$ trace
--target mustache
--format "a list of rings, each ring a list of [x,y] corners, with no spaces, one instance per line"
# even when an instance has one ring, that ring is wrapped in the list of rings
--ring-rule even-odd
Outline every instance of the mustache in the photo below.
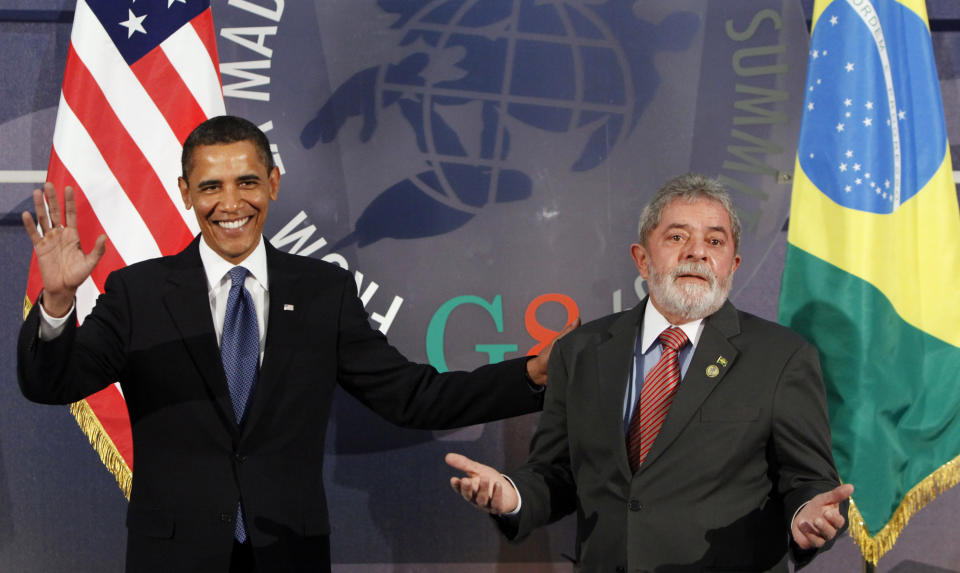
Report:
[[[716,276],[708,264],[701,262],[687,262],[677,265],[670,274],[670,278],[676,281],[680,276],[694,274],[706,278],[712,288],[717,282]]]

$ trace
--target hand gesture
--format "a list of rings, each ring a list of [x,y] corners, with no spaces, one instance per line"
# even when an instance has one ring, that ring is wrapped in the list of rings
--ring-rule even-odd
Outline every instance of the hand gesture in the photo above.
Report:
[[[558,340],[574,329],[580,326],[581,321],[578,316],[575,321],[564,327],[550,343],[535,357],[527,361],[527,372],[531,380],[536,384],[544,387],[547,383],[547,367],[550,355],[554,345]]]
[[[851,496],[855,487],[851,484],[844,484],[830,491],[815,496],[802,508],[793,521],[791,531],[794,540],[801,549],[819,548],[835,536],[838,530],[844,525],[845,521],[839,510],[839,504]]]
[[[445,458],[445,462],[450,466],[465,473],[466,477],[451,477],[450,484],[454,491],[458,492],[466,501],[479,509],[495,515],[500,515],[514,511],[519,503],[519,495],[511,483],[500,472],[493,468],[474,461],[462,455],[454,453],[448,453]]]
[[[64,188],[64,204],[65,218],[62,222],[55,186],[47,181],[43,190],[35,189],[33,193],[34,206],[37,216],[36,224],[28,211],[22,213],[23,224],[33,244],[44,289],[43,306],[47,313],[55,317],[64,316],[71,308],[77,288],[84,282],[105,252],[106,236],[101,234],[89,254],[82,251],[76,226],[76,209],[72,188],[68,186]]]

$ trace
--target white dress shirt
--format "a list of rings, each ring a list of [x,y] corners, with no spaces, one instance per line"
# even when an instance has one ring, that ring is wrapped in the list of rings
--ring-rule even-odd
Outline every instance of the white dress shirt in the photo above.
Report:
[[[266,330],[269,312],[269,286],[265,248],[262,236],[255,249],[238,265],[228,262],[211,249],[202,239],[199,250],[207,281],[209,303],[218,345],[221,341],[228,296],[232,283],[229,273],[235,266],[244,266],[248,272],[244,284],[251,296],[254,304],[258,322],[259,346],[259,359],[262,364],[265,346]]]

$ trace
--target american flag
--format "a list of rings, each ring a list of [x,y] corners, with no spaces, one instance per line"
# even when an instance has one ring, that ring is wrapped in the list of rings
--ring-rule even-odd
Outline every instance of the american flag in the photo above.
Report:
[[[224,114],[214,29],[209,0],[77,0],[76,8],[47,176],[60,192],[68,185],[75,189],[80,239],[85,249],[91,248],[99,234],[108,235],[106,254],[77,293],[77,315],[80,321],[90,312],[109,272],[144,259],[177,253],[200,231],[193,214],[184,209],[177,183],[183,142],[194,127],[207,118]],[[83,430],[128,497],[133,460],[129,421],[120,388],[116,384],[70,407]],[[34,257],[31,266],[27,290],[27,307],[37,298],[42,286]]]

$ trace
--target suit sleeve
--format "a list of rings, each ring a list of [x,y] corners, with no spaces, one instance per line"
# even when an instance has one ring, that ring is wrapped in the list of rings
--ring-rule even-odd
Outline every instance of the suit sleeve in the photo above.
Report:
[[[456,372],[440,373],[432,366],[410,362],[389,343],[384,335],[370,326],[367,314],[357,296],[355,282],[344,272],[338,320],[338,381],[344,389],[385,419],[400,426],[427,429],[444,429],[491,421],[538,411],[542,406],[543,392],[531,387],[526,375],[526,358],[519,358],[481,367],[471,372]]]
[[[522,500],[521,510],[517,518],[495,520],[502,533],[509,539],[516,541],[522,540],[538,527],[558,520],[576,509],[576,486],[571,468],[567,430],[567,390],[569,381],[567,365],[564,356],[565,347],[563,343],[573,336],[569,336],[555,344],[548,366],[548,381],[543,412],[537,429],[531,441],[530,454],[526,463],[510,475],[517,488]]]
[[[823,381],[816,349],[805,343],[786,363],[775,394],[772,447],[776,464],[777,488],[783,498],[785,529],[790,532],[792,518],[798,508],[818,494],[831,490],[841,484],[832,458],[830,429]],[[793,543],[791,538],[791,551],[799,566],[816,556],[817,550],[802,551]],[[840,508],[846,518],[847,503]],[[827,550],[832,541],[819,550]]]
[[[70,316],[62,333],[51,341],[43,341],[38,337],[40,316],[38,304],[33,307],[21,327],[18,340],[18,381],[23,395],[31,401],[49,404],[70,404],[95,393],[117,380],[123,367],[128,318],[125,291],[122,281],[115,274],[111,274],[93,310],[81,327],[77,327],[75,313]]]

